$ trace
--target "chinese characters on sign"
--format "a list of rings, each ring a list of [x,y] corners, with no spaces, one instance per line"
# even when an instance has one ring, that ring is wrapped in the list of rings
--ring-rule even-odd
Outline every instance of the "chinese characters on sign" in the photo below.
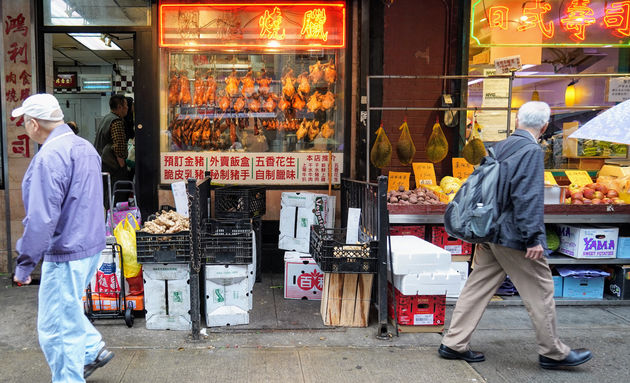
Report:
[[[404,190],[409,190],[409,184],[410,172],[396,172],[390,171],[388,174],[388,191],[399,190],[399,187],[402,186]]]
[[[260,37],[267,39],[283,40],[285,37],[285,31],[283,28],[281,35],[279,32],[282,24],[283,18],[279,8],[275,6],[274,10],[270,14],[269,10],[265,10],[264,15],[260,17],[259,21],[259,25],[261,28],[260,33]]]
[[[162,153],[161,172],[161,183],[172,183],[190,178],[203,179],[206,171],[210,174],[213,182],[228,184],[313,184],[327,185],[329,178],[329,165],[333,184],[340,184],[340,174],[342,170],[342,153],[333,153],[330,160],[328,152],[290,153],[244,153],[234,152],[230,153],[212,152],[172,152]]]
[[[7,150],[9,157],[23,157],[30,158],[32,151],[30,138],[25,134],[23,117],[15,118],[11,116],[11,111],[22,103],[31,93],[32,76],[30,62],[30,16],[17,7],[8,5],[2,9],[3,18],[2,22],[3,26],[4,66],[5,70],[4,81],[4,96],[6,104],[7,138],[8,145]]]
[[[599,45],[628,46],[628,40],[618,40],[630,37],[630,0],[618,1],[592,0],[534,0],[518,3],[505,0],[473,0],[472,11],[472,29],[471,38],[480,46],[509,46],[513,45],[542,46],[547,44],[562,45]],[[493,32],[520,32],[527,33],[538,30],[540,38],[530,34],[526,41],[515,39],[498,43],[482,43],[477,36],[481,36],[483,27]],[[483,8],[484,12],[478,12]]]
[[[326,18],[325,9],[314,9],[316,10],[311,10],[304,13],[304,18],[300,34],[305,36],[305,38],[310,39],[320,39],[326,41],[328,36],[328,32],[324,30],[324,25],[326,22]]]
[[[608,83],[607,102],[621,102],[630,99],[630,77],[621,77],[617,78],[609,78]]]

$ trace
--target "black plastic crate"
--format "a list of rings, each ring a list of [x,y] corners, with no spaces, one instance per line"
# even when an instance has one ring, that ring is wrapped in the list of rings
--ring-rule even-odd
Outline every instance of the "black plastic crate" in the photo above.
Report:
[[[204,222],[201,234],[201,240],[202,258],[208,264],[251,264],[253,259],[253,251],[252,224],[250,219],[237,219],[227,220],[211,219]]]
[[[263,187],[247,186],[228,186],[215,189],[215,218],[249,218],[260,217],[266,213],[266,189]]]
[[[190,231],[183,231],[172,234],[151,234],[138,231],[136,233],[137,259],[138,263],[187,263],[190,259]]]
[[[358,244],[345,244],[346,232],[346,228],[329,228],[319,225],[311,225],[310,242],[310,250],[313,257],[323,272],[342,273],[376,273],[378,268],[378,242],[374,241],[368,241]]]

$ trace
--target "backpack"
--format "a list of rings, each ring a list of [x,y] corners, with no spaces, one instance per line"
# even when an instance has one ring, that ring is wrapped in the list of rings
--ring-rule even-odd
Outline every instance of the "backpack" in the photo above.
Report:
[[[450,236],[472,243],[478,243],[491,242],[505,217],[505,214],[500,214],[499,188],[500,182],[500,163],[493,147],[487,149],[489,153],[463,184],[453,199],[447,206],[444,216],[444,223],[445,229]],[[507,159],[528,146],[514,146],[507,149]]]

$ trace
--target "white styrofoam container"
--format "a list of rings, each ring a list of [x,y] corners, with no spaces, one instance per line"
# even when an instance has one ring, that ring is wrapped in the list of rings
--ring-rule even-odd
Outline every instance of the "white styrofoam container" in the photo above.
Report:
[[[414,274],[425,272],[428,270],[445,272],[450,269],[451,259],[451,253],[431,243],[414,236],[406,235],[401,236],[390,236],[391,243],[392,265],[393,273],[397,275]],[[403,292],[402,293],[406,295],[414,295]]]
[[[284,293],[284,299],[296,299],[321,300],[324,277],[323,273],[310,254],[288,251],[284,255],[285,266]]]
[[[256,235],[254,230],[252,233],[252,263],[247,265],[248,286],[249,294],[249,308],[252,309],[253,307],[253,292],[254,286],[256,279],[256,271],[257,255],[258,257],[256,246]]]
[[[609,227],[590,225],[559,225],[560,233],[560,245],[558,252],[574,258],[594,258],[598,259],[607,258],[616,258],[619,227]]]
[[[146,328],[161,330],[188,330],[192,328],[190,313],[190,290],[189,281],[190,273],[188,264],[143,264],[144,293],[146,316]]]
[[[461,277],[457,272],[448,270],[437,272],[428,272],[415,274],[399,275],[394,275],[394,286],[404,295],[448,295],[449,291],[458,291],[461,289],[460,284]]]
[[[278,247],[279,249],[296,251],[304,253],[309,253],[310,232],[310,228],[312,224],[324,225],[330,228],[334,227],[336,197],[323,194],[319,194],[307,192],[283,192],[281,196],[281,205],[279,225],[280,225],[280,231]]]
[[[250,295],[249,291],[248,265],[205,265],[206,319],[206,323],[208,327],[245,324],[249,324]]]
[[[469,267],[468,262],[452,262],[451,267],[448,274],[458,274],[452,276],[460,282],[457,290],[451,290],[447,291],[447,298],[458,298],[467,280],[468,276],[468,271]]]

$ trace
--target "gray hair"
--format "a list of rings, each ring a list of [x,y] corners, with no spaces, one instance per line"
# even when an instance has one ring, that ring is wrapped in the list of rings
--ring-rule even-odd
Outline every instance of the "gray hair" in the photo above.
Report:
[[[40,119],[36,118],[26,115],[24,115],[25,119],[25,121],[28,119],[32,119],[37,121],[40,126],[45,130],[50,132],[51,131],[58,126],[64,124],[64,123],[63,119],[59,121],[53,121]]]
[[[531,101],[522,105],[519,109],[517,115],[519,127],[540,131],[545,124],[549,122],[550,115],[551,113],[550,108],[547,103],[539,101]]]

